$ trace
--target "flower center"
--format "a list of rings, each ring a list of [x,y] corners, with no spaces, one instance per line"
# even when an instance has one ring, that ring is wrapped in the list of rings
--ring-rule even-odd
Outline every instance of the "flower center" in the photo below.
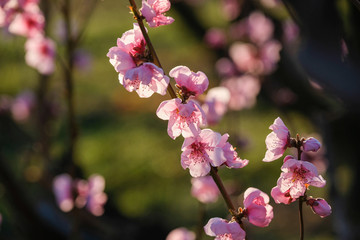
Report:
[[[192,151],[191,154],[192,158],[197,159],[202,162],[206,153],[205,150],[207,146],[205,143],[199,142],[193,142],[195,143],[191,144]]]
[[[130,52],[131,55],[136,66],[139,66],[146,62],[151,62],[152,60],[151,56],[147,48],[146,47],[146,42],[143,40],[141,40],[140,44],[134,47]]]
[[[226,234],[219,235],[219,240],[233,240],[232,234],[228,233],[224,233]]]
[[[308,174],[308,170],[304,169],[302,167],[300,168],[296,168],[293,173],[293,177],[292,182],[299,181],[299,180],[301,181],[305,179],[305,176],[307,172]]]

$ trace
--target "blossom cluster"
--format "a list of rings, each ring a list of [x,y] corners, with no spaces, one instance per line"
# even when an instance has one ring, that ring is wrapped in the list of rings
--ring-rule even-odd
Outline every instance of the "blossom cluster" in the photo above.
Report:
[[[229,57],[220,58],[215,65],[217,72],[221,79],[220,85],[226,90],[219,91],[216,98],[212,101],[224,103],[224,99],[227,99],[225,112],[220,104],[217,117],[208,124],[216,124],[228,109],[238,111],[244,109],[251,108],[256,102],[256,98],[260,91],[261,85],[267,75],[271,74],[276,70],[278,61],[280,60],[280,50],[283,48],[280,42],[274,39],[274,23],[260,11],[255,11],[240,20],[232,22],[227,32],[221,29],[215,28],[210,28],[207,32],[204,38],[209,47],[217,49],[220,48],[227,51]],[[227,17],[233,15],[233,9],[241,9],[238,5],[237,1],[229,1],[224,1],[224,8]],[[213,103],[210,107],[216,109]]]
[[[25,52],[26,50],[25,60],[28,65],[34,68],[42,74],[47,75],[51,74],[55,70],[55,65],[54,61],[55,57],[55,45],[54,41],[46,37],[44,32],[45,20],[44,16],[39,6],[39,0],[4,0],[0,2],[0,27],[4,28],[9,32],[16,35],[22,36],[27,38],[25,45]]]
[[[71,211],[74,207],[79,208],[85,207],[89,212],[96,216],[101,216],[104,212],[104,205],[107,200],[107,196],[104,192],[105,186],[105,179],[101,175],[95,174],[90,176],[88,180],[80,179],[74,179],[68,174],[64,173],[56,176],[53,181],[53,190],[57,203],[59,207],[62,211],[67,212]]]
[[[167,132],[170,138],[175,139],[180,136],[185,138],[182,146],[181,165],[184,169],[189,169],[193,184],[192,195],[202,202],[207,203],[216,201],[219,191],[214,181],[209,175],[211,171],[217,171],[218,167],[225,166],[229,168],[242,168],[247,165],[249,161],[240,158],[234,148],[228,141],[229,135],[219,133],[207,128],[203,129],[207,124],[208,119],[215,122],[225,112],[226,106],[230,101],[230,95],[217,101],[218,91],[227,91],[222,88],[210,91],[204,104],[205,112],[197,101],[198,97],[206,91],[209,85],[209,81],[205,73],[199,71],[195,72],[185,66],[177,66],[169,71],[169,76],[175,80],[176,92],[176,97],[162,102],[155,113],[160,119],[168,121]],[[118,74],[119,81],[129,92],[136,91],[139,97],[149,97],[154,93],[165,95],[170,80],[159,66],[155,64],[153,53],[145,39],[146,30],[142,29],[138,24],[134,24],[133,29],[126,32],[117,41],[117,46],[110,48],[108,54],[109,60]],[[205,227],[205,232],[212,237],[218,235],[240,239],[245,239],[245,232],[240,226],[242,218],[246,218],[254,225],[262,227],[268,226],[273,217],[272,208],[269,204],[269,196],[256,188],[250,188],[245,192],[244,207],[233,213],[233,218],[230,223],[219,218],[212,218]],[[144,19],[146,19],[150,27],[165,25],[158,19],[165,19],[162,9],[168,9],[170,3],[166,1],[150,1],[143,1],[143,6],[141,10]],[[168,239],[177,238],[172,235],[191,239],[193,235],[180,229],[168,235]],[[147,15],[152,7],[152,13],[160,16],[149,19]],[[227,224],[236,225],[236,231],[232,233],[233,227],[226,228]],[[219,221],[221,226],[213,228],[213,223],[217,225]],[[207,113],[214,113],[211,117]],[[220,233],[216,230],[221,228]],[[161,3],[165,5],[160,8]],[[171,24],[172,20],[166,23]]]
[[[269,128],[273,130],[266,138],[267,151],[263,160],[265,162],[269,162],[280,158],[284,153],[287,148],[293,147],[298,149],[298,159],[288,154],[284,159],[281,169],[282,172],[277,182],[277,185],[272,189],[271,194],[275,202],[278,203],[289,204],[297,200],[305,201],[310,206],[314,212],[322,217],[325,217],[331,214],[331,207],[324,199],[308,197],[306,193],[310,186],[323,187],[327,184],[324,179],[318,172],[316,167],[311,163],[307,161],[301,160],[301,153],[310,151],[315,152],[319,150],[321,146],[320,142],[316,139],[312,137],[299,139],[298,135],[296,139],[290,137],[290,132],[281,119],[277,118]]]
[[[147,31],[141,22],[145,19],[150,27],[155,27],[170,24],[175,20],[164,15],[170,8],[170,2],[166,0],[142,0],[141,14],[133,6],[131,8],[138,22],[133,25],[133,29],[125,32],[117,41],[117,45],[111,48],[107,54],[108,58],[118,75],[119,82],[129,92],[135,91],[142,98],[147,98],[156,93],[163,95],[171,88],[169,84],[171,78],[175,80],[176,93],[169,92],[173,99],[163,101],[157,109],[156,114],[160,119],[168,121],[167,132],[171,139],[175,139],[182,135],[184,139],[181,149],[181,166],[185,169],[189,169],[189,174],[193,176],[191,194],[201,202],[208,203],[216,201],[222,187],[215,181],[218,168],[224,166],[228,168],[243,168],[248,164],[248,160],[240,158],[232,145],[228,142],[229,134],[221,134],[205,127],[211,124],[217,123],[229,108],[236,110],[252,106],[260,89],[260,77],[273,72],[279,59],[280,43],[273,39],[274,26],[270,19],[259,12],[255,12],[235,25],[237,35],[233,38],[242,39],[230,47],[229,55],[231,59],[222,59],[217,64],[221,74],[226,78],[221,87],[210,89],[205,98],[198,97],[205,93],[209,85],[209,81],[205,73],[200,71],[195,72],[186,66],[177,66],[171,69],[167,76],[162,68],[152,47],[148,40]],[[305,201],[315,212],[323,217],[331,213],[326,212],[330,206],[322,199],[307,198],[306,191],[310,185],[320,187],[325,186],[325,181],[310,162],[298,160],[291,156],[287,156],[281,169],[283,172],[280,177],[277,185],[272,191],[272,196],[276,203],[284,203],[288,204],[296,200]],[[268,226],[273,218],[273,207],[269,204],[270,199],[267,194],[256,188],[250,187],[244,193],[243,208],[229,209],[233,217],[229,220],[216,217],[210,219],[204,228],[205,233],[218,239],[245,239],[246,234],[241,223],[245,217],[254,226],[264,227]],[[300,139],[291,138],[290,132],[279,117],[269,128],[274,131],[266,137],[267,152],[263,161],[268,162],[278,159],[282,156],[287,148],[293,147],[298,149],[299,155],[303,151],[317,151],[320,147],[320,142],[314,138]],[[167,240],[182,239],[194,240],[195,234],[185,229],[179,227],[168,235]],[[221,45],[222,37],[213,42],[215,47]],[[198,99],[205,99],[201,105]],[[211,36],[207,39],[212,40]]]

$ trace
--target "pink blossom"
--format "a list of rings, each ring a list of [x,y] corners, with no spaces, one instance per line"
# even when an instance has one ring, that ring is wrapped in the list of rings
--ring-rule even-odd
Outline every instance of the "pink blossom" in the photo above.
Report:
[[[165,96],[169,81],[169,77],[165,76],[163,70],[155,65],[151,63],[143,63],[141,66],[128,70],[124,76],[123,85],[127,91],[131,92],[135,90],[141,98],[147,98],[153,95],[153,93],[157,93]]]
[[[322,176],[318,174],[316,167],[311,163],[304,161],[298,160],[294,159],[289,159],[283,164],[281,168],[282,172],[278,180],[277,185],[282,193],[289,191],[290,196],[295,199],[299,198],[299,197],[304,195],[306,190],[308,186],[324,187],[326,183]]]
[[[230,93],[228,89],[224,87],[217,87],[210,89],[207,93],[204,104],[202,105],[202,109],[203,109],[206,116],[207,122],[209,125],[213,125],[218,123],[222,118],[225,113],[227,112],[228,104],[230,100]]]
[[[248,218],[249,222],[255,225],[261,227],[267,227],[273,218],[273,208],[269,203],[269,196],[263,192],[258,189],[250,187],[245,191],[244,196],[244,206],[247,218]]]
[[[223,30],[219,28],[210,28],[206,33],[204,37],[205,42],[212,48],[221,48],[225,46],[226,42],[226,36],[224,30]]]
[[[86,205],[88,196],[89,196],[89,185],[87,180],[81,179],[79,179],[74,181],[74,186],[76,190],[77,195],[75,199],[75,206],[78,208],[82,208]]]
[[[204,227],[205,233],[210,236],[215,237],[216,237],[215,240],[244,240],[245,238],[246,233],[245,232],[240,226],[237,222],[233,221],[229,222],[227,220],[219,218],[211,218],[208,222]]]
[[[51,39],[43,37],[41,34],[33,38],[30,38],[26,41],[25,46],[26,53],[25,58],[27,64],[32,67],[38,70],[41,74],[48,75],[54,72],[55,66],[55,43]]]
[[[190,96],[197,96],[201,94],[208,88],[209,82],[207,77],[204,73],[200,71],[196,72],[196,73],[191,71],[188,67],[184,66],[178,66],[174,68],[169,72],[169,76],[174,78],[179,89],[181,90],[182,94],[185,94],[187,99]]]
[[[233,62],[228,58],[223,57],[218,60],[217,61],[215,65],[216,71],[217,71],[219,75],[223,76],[228,77],[235,75],[237,70]]]
[[[280,58],[280,51],[282,48],[281,43],[275,40],[272,40],[267,42],[261,47],[260,52],[260,57],[262,64],[263,68],[262,70],[262,74],[271,74],[277,67],[277,63],[279,62]]]
[[[280,55],[279,53],[282,47],[280,43],[276,40],[268,41],[260,46],[255,46],[254,44],[237,42],[232,45],[229,50],[229,54],[233,60],[238,70],[245,73],[249,73],[257,75],[264,75],[272,73],[276,69],[277,63],[280,59]]]
[[[271,20],[268,18],[262,13],[258,11],[254,11],[256,12],[251,13],[248,18],[247,18],[245,23],[246,25],[246,30],[248,37],[249,35],[250,40],[260,45],[264,44],[267,41],[272,38],[274,30],[274,26]]]
[[[31,111],[34,106],[35,102],[35,97],[33,93],[34,92],[27,91],[23,91],[25,92],[20,93],[13,102],[11,106],[11,110],[12,116],[15,120],[21,122],[25,121],[30,117]]]
[[[93,215],[98,216],[102,215],[104,211],[103,206],[107,200],[107,195],[103,192],[105,187],[105,179],[101,175],[95,174],[89,177],[87,181],[82,179],[75,182],[77,193],[78,194],[75,200],[76,207],[81,208],[85,206],[87,210],[93,214]]]
[[[281,192],[278,186],[274,186],[271,191],[271,195],[275,202],[275,203],[280,204],[278,203],[289,204],[292,202],[296,201],[296,199],[292,198],[290,195],[289,190],[284,193]]]
[[[256,103],[256,97],[260,91],[261,87],[260,83],[258,79],[250,75],[241,75],[243,76],[229,78],[223,81],[222,86],[226,87],[230,92],[231,97],[229,103],[229,108],[233,110],[238,110],[250,108]]]
[[[241,11],[241,5],[238,0],[222,0],[222,9],[224,17],[228,20],[233,20],[238,17]]]
[[[43,34],[44,25],[45,23],[45,19],[42,13],[38,7],[36,6],[35,6],[31,8],[28,8],[28,10],[21,12],[15,14],[12,20],[9,24],[8,28],[9,32],[14,34],[19,35],[26,37],[32,37]]]
[[[322,218],[329,216],[332,212],[331,207],[324,199],[320,198],[315,199],[311,198],[307,200],[307,204],[311,206],[311,208],[315,214],[319,215]]]
[[[91,175],[88,179],[89,187],[89,195],[87,199],[87,202],[86,207],[93,215],[98,216],[102,215],[104,212],[104,204],[105,204],[107,200],[107,196],[104,192],[105,186],[105,180],[101,175],[95,174]]]
[[[211,176],[203,176],[205,177],[192,178],[191,181],[192,185],[191,192],[192,196],[196,198],[201,202],[205,203],[209,203],[216,202],[220,193],[218,188]]]
[[[61,210],[65,212],[68,212],[73,209],[74,205],[74,202],[72,193],[73,189],[72,180],[71,176],[67,174],[63,174],[56,176],[53,181],[53,191],[58,205]]]
[[[111,63],[119,74],[119,82],[129,91],[136,91],[140,97],[149,97],[155,92],[165,96],[166,92],[166,89],[169,82],[169,77],[165,76],[163,70],[151,63],[151,57],[146,47],[146,42],[138,25],[134,23],[134,28],[124,33],[121,38],[118,38],[116,47],[110,48],[107,54]]]
[[[287,20],[282,23],[283,32],[283,37],[285,41],[285,42],[289,43],[293,42],[298,38],[299,34],[299,27],[295,24],[293,20]]]
[[[143,16],[144,16],[150,27],[157,27],[159,26],[171,24],[175,20],[173,18],[165,16],[164,14],[169,10],[170,10],[171,4],[169,0],[142,0],[142,7],[140,10]]]
[[[189,168],[191,177],[199,177],[207,175],[210,172],[211,166],[217,167],[224,163],[226,160],[223,149],[218,146],[221,142],[222,138],[220,134],[209,129],[203,129],[197,136],[185,138],[182,148],[183,153],[181,155],[181,164],[184,169]]]
[[[226,161],[223,163],[229,168],[242,168],[246,166],[248,164],[249,160],[244,159],[244,160],[238,157],[238,155],[234,148],[228,141],[229,136],[228,134],[224,134],[221,138],[220,143],[219,141],[218,147],[222,148]]]
[[[176,98],[171,100],[163,101],[158,108],[156,113],[159,118],[165,120],[169,120],[168,125],[167,131],[169,136],[174,139],[182,134],[183,137],[185,138],[197,135],[200,130],[200,125],[204,125],[206,122],[205,115],[203,111],[199,105],[195,102],[191,100],[186,103],[182,103],[180,99]]]
[[[13,29],[9,31],[21,35],[28,36],[26,32],[31,29],[27,27],[34,27],[36,24],[36,17],[34,18],[35,22],[28,22],[29,18],[29,13],[38,15],[39,24],[44,21],[43,17],[39,15],[42,15],[41,11],[38,5],[38,1],[30,0],[0,0],[0,27],[4,27],[4,26],[8,27],[13,22],[15,18],[20,16],[20,18],[17,18],[15,24],[11,28],[21,28],[19,29]],[[42,33],[42,27],[38,29]],[[35,25],[32,26],[32,23],[35,23]],[[36,31],[33,32],[36,33]]]
[[[185,228],[177,228],[173,230],[167,235],[166,240],[195,240],[195,236],[196,237],[194,232],[190,231]]]
[[[304,140],[302,147],[303,145],[303,150],[306,152],[313,151],[311,152],[316,152],[320,149],[321,145],[321,143],[316,139],[312,137],[305,139],[305,142]]]
[[[257,47],[254,44],[237,42],[230,46],[229,53],[230,56],[234,62],[238,70],[245,73],[260,74],[263,72],[264,67],[262,62],[258,55],[259,55],[259,51]]]
[[[105,180],[101,175],[95,174],[89,177],[88,181],[81,179],[77,179],[73,180],[70,175],[66,174],[61,174],[54,178],[53,185],[53,190],[59,206],[62,211],[67,212],[71,210],[75,205],[77,208],[81,208],[86,207],[86,209],[94,215],[98,216],[102,215],[104,211],[103,207],[107,200],[107,195],[103,192],[105,187]],[[75,198],[75,204],[73,203]]]
[[[274,130],[266,137],[265,144],[266,142],[267,151],[263,160],[265,162],[269,162],[277,159],[281,157],[284,153],[286,149],[289,145],[290,137],[290,133],[288,129],[283,122],[279,116],[278,118],[276,118],[274,122],[269,128],[269,129]]]

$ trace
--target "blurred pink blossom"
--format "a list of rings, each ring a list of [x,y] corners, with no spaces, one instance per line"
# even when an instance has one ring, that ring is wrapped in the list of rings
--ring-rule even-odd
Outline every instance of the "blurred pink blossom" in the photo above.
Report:
[[[232,110],[238,110],[250,108],[256,103],[256,98],[260,90],[261,86],[259,81],[257,78],[250,75],[241,75],[243,76],[229,78],[223,81],[222,86],[226,87],[230,92],[231,98],[230,96],[229,107]]]
[[[53,181],[53,191],[55,195],[56,199],[57,202],[60,209],[65,212],[68,212],[73,209],[74,205],[74,201],[72,193],[73,189],[73,185],[71,176],[68,174],[63,174],[56,176]]]
[[[215,65],[215,67],[217,71],[220,76],[229,77],[235,75],[237,70],[233,62],[228,58],[224,58],[226,57],[218,59]]]
[[[280,55],[279,53],[282,47],[280,43],[276,40],[272,40],[265,43],[260,47],[255,46],[254,44],[248,43],[237,42],[232,45],[229,50],[229,54],[234,62],[238,70],[244,73],[250,73],[256,75],[264,75],[272,73],[276,69],[278,61],[280,60]]]
[[[169,11],[171,6],[171,4],[169,0],[142,0],[142,7],[140,10],[142,14],[145,18],[147,22],[150,27],[157,27],[159,26],[171,24],[175,20],[173,18],[165,16],[165,12]]]
[[[211,218],[205,226],[204,225],[204,230],[207,235],[214,237],[216,237],[215,240],[244,240],[246,234],[244,230],[240,227],[239,223],[238,223],[234,221],[228,222],[227,220],[219,218]]]
[[[208,78],[207,77],[203,72],[199,71],[195,73],[185,66],[176,66],[178,67],[174,67],[169,73],[169,76],[175,79],[177,86],[186,97],[186,99],[190,96],[197,96],[201,94],[208,88],[209,82]]]
[[[69,174],[62,174],[55,177],[53,181],[53,191],[55,195],[57,202],[59,206],[62,211],[67,212],[73,209],[74,205],[78,208],[86,207],[89,212],[96,216],[101,216],[104,212],[104,205],[107,200],[107,196],[104,192],[105,186],[105,179],[101,175],[95,174],[91,175],[87,180],[81,179],[77,179],[73,180]]]
[[[260,58],[262,62],[263,69],[262,70],[262,74],[270,74],[276,70],[277,66],[278,61],[279,63],[280,57],[280,50],[282,49],[282,45],[278,41],[274,40],[272,40],[263,44],[263,45],[260,50]]]
[[[239,16],[241,11],[241,6],[238,0],[222,0],[222,9],[224,17],[228,20],[233,20]]]
[[[221,143],[222,137],[220,134],[209,129],[203,129],[197,136],[185,138],[183,145],[182,144],[181,164],[184,169],[189,168],[191,177],[199,177],[207,175],[210,172],[211,166],[218,167],[226,161],[223,148],[218,145]]]
[[[9,28],[9,25],[13,24],[10,31],[15,34],[26,36],[31,36],[34,32],[34,35],[38,33],[38,29],[41,34],[43,27],[38,28],[36,31],[37,25],[43,25],[44,21],[41,11],[38,5],[39,1],[35,0],[0,0],[0,27],[5,27]],[[30,33],[30,35],[27,34]]]
[[[192,185],[191,192],[192,196],[198,199],[200,202],[205,203],[211,203],[216,202],[220,193],[218,188],[213,179],[211,176],[203,176],[205,177],[192,178],[191,181]]]
[[[87,201],[87,198],[89,194],[89,186],[88,181],[87,181],[83,179],[78,179],[74,181],[73,182],[73,183],[75,186],[76,191],[77,195],[75,199],[75,204],[77,208],[82,208],[86,205]]]
[[[185,228],[177,228],[173,230],[167,235],[166,240],[195,240],[195,236],[196,237],[194,232],[190,231]]]
[[[102,215],[104,212],[104,204],[105,204],[107,200],[107,196],[104,192],[105,186],[105,180],[101,175],[95,174],[91,175],[88,179],[89,189],[89,194],[87,198],[87,202],[86,207],[93,215],[98,216]]]
[[[315,214],[319,215],[322,218],[329,216],[332,212],[331,207],[324,199],[320,198],[315,199],[311,197],[308,199],[306,203],[311,206],[311,208]]]
[[[206,116],[207,122],[208,125],[212,125],[216,124],[222,119],[223,115],[227,112],[228,104],[230,100],[230,91],[225,87],[214,87],[216,88],[212,88],[207,92],[204,103],[202,107]]]
[[[247,19],[246,21],[246,25],[247,33],[251,41],[255,42],[256,44],[261,45],[272,38],[274,30],[274,26],[271,20],[265,16],[262,12],[256,11],[252,13],[251,13]]]
[[[55,49],[55,44],[52,40],[41,35],[39,35],[33,38],[30,38],[26,41],[25,46],[26,53],[25,58],[27,64],[32,67],[38,70],[40,74],[48,75],[54,72],[55,68],[55,58],[56,54]]]
[[[298,160],[294,159],[289,159],[283,164],[281,168],[282,172],[277,182],[277,185],[282,193],[289,191],[290,197],[296,199],[300,197],[304,195],[306,190],[307,190],[308,186],[324,187],[326,183],[322,176],[318,174],[316,167],[312,164],[308,162],[300,160]]]
[[[269,224],[273,218],[273,207],[269,204],[269,200],[270,200],[268,195],[258,189],[251,187],[245,191],[244,196],[244,206],[246,215],[250,223],[257,226],[261,227],[265,227],[269,225]]]
[[[220,28],[210,28],[206,33],[204,37],[205,42],[212,48],[221,48],[225,46],[226,42],[226,36],[224,30]]]
[[[281,157],[290,143],[290,133],[288,129],[283,122],[279,116],[278,118],[276,118],[274,122],[269,128],[270,130],[274,130],[266,137],[265,144],[266,142],[267,151],[263,160],[264,162],[268,162],[273,161]]]
[[[299,36],[300,29],[299,28],[294,22],[293,20],[286,20],[282,22],[283,34],[283,38],[285,42],[290,43],[294,42]]]
[[[258,56],[258,49],[255,45],[248,43],[236,42],[230,46],[229,53],[230,56],[234,62],[234,63],[239,71],[246,73],[260,74],[263,72],[263,68],[264,68],[260,58]]]
[[[11,109],[12,117],[17,121],[21,122],[25,121],[30,117],[31,111],[35,104],[35,97],[33,93],[29,91],[25,91],[21,93],[14,99],[14,100],[11,105]]]
[[[230,35],[235,39],[239,39],[246,40],[255,44],[260,48],[263,44],[272,39],[274,31],[274,25],[272,21],[268,18],[260,11],[256,11],[251,13],[248,17],[242,20],[231,25],[230,30]]]
[[[190,100],[186,103],[182,103],[179,98],[175,98],[170,100],[164,101],[160,104],[156,112],[158,117],[163,120],[169,120],[167,130],[169,136],[174,139],[182,134],[183,138],[194,136],[196,136],[200,130],[200,126],[206,124],[206,118],[204,113],[200,106],[194,101]]]
[[[303,150],[306,152],[313,151],[311,152],[316,152],[320,149],[321,145],[321,143],[316,139],[312,137],[308,137],[310,138],[306,138],[305,141],[304,140],[302,147],[303,145]]]
[[[20,13],[15,14],[15,15],[8,28],[9,32],[14,34],[19,35],[26,37],[34,37],[38,35],[42,35],[43,33],[44,26],[45,22],[44,16],[43,16],[41,11],[40,10],[38,11],[27,11]]]
[[[289,204],[292,202],[296,201],[296,199],[292,198],[290,195],[289,190],[284,193],[279,190],[281,189],[277,186],[274,186],[271,191],[271,195],[275,202],[275,203],[280,204],[278,203]]]

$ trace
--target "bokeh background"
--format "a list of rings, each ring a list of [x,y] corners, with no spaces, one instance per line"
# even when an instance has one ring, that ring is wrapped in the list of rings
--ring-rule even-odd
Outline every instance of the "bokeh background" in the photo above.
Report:
[[[40,75],[24,62],[24,38],[12,35],[4,30],[0,36],[0,212],[2,216],[0,239],[164,239],[173,228],[184,227],[196,232],[199,227],[202,206],[190,193],[191,185],[189,173],[181,168],[180,159],[182,139],[169,139],[166,132],[167,122],[157,118],[155,112],[160,102],[169,99],[169,95],[141,99],[134,93],[129,93],[119,84],[116,73],[106,57],[109,48],[116,45],[116,39],[132,27],[134,20],[130,13],[128,0],[85,1],[73,0],[71,4],[72,28],[84,31],[75,51],[82,57],[73,70],[74,110],[77,128],[77,137],[69,156],[71,139],[69,131],[67,98],[68,91],[61,62],[66,60],[66,45],[61,39],[64,21],[58,1],[41,3],[48,20],[46,33],[57,42],[57,68],[53,75],[46,77]],[[190,1],[172,1],[173,7],[167,14],[176,20],[173,24],[149,30],[150,37],[166,73],[177,65],[186,65],[194,71],[203,71],[209,78],[211,87],[217,86],[221,80],[214,66],[218,59],[227,55],[227,49],[231,44],[231,39],[220,49],[209,46],[203,39],[208,29],[215,27],[228,31],[230,25],[255,10],[260,10],[275,23],[274,37],[282,43],[281,58],[274,73],[262,78],[262,86],[256,103],[252,108],[228,112],[219,124],[211,128],[217,131],[230,134],[231,143],[236,147],[240,157],[251,160],[244,169],[220,169],[219,173],[237,205],[242,206],[242,193],[250,186],[258,188],[269,194],[280,174],[281,160],[270,163],[262,162],[266,149],[265,138],[271,132],[268,128],[279,115],[293,134],[317,137],[323,144],[323,150],[312,158],[327,182],[324,189],[311,188],[309,194],[315,197],[323,197],[332,205],[333,215],[323,219],[312,213],[309,207],[304,207],[305,239],[359,239],[359,156],[358,152],[360,91],[359,59],[360,43],[360,11],[355,2],[344,0],[288,1],[272,7],[261,1],[238,1],[241,7],[237,17],[230,19],[222,7],[225,1],[216,0]],[[96,218],[82,209],[63,214],[57,206],[51,188],[52,177],[65,172],[84,178],[96,172],[105,177],[108,198],[104,215]],[[263,228],[247,225],[248,239],[298,239],[298,221],[297,204],[278,205],[271,201],[275,216],[269,227]],[[33,101],[25,118],[16,118],[6,104],[20,96],[26,96]],[[299,35],[291,44],[284,42],[282,23],[290,18],[299,24]],[[224,202],[220,198],[217,202],[205,206],[205,219],[228,216]],[[344,54],[343,42],[347,43],[347,50]]]

